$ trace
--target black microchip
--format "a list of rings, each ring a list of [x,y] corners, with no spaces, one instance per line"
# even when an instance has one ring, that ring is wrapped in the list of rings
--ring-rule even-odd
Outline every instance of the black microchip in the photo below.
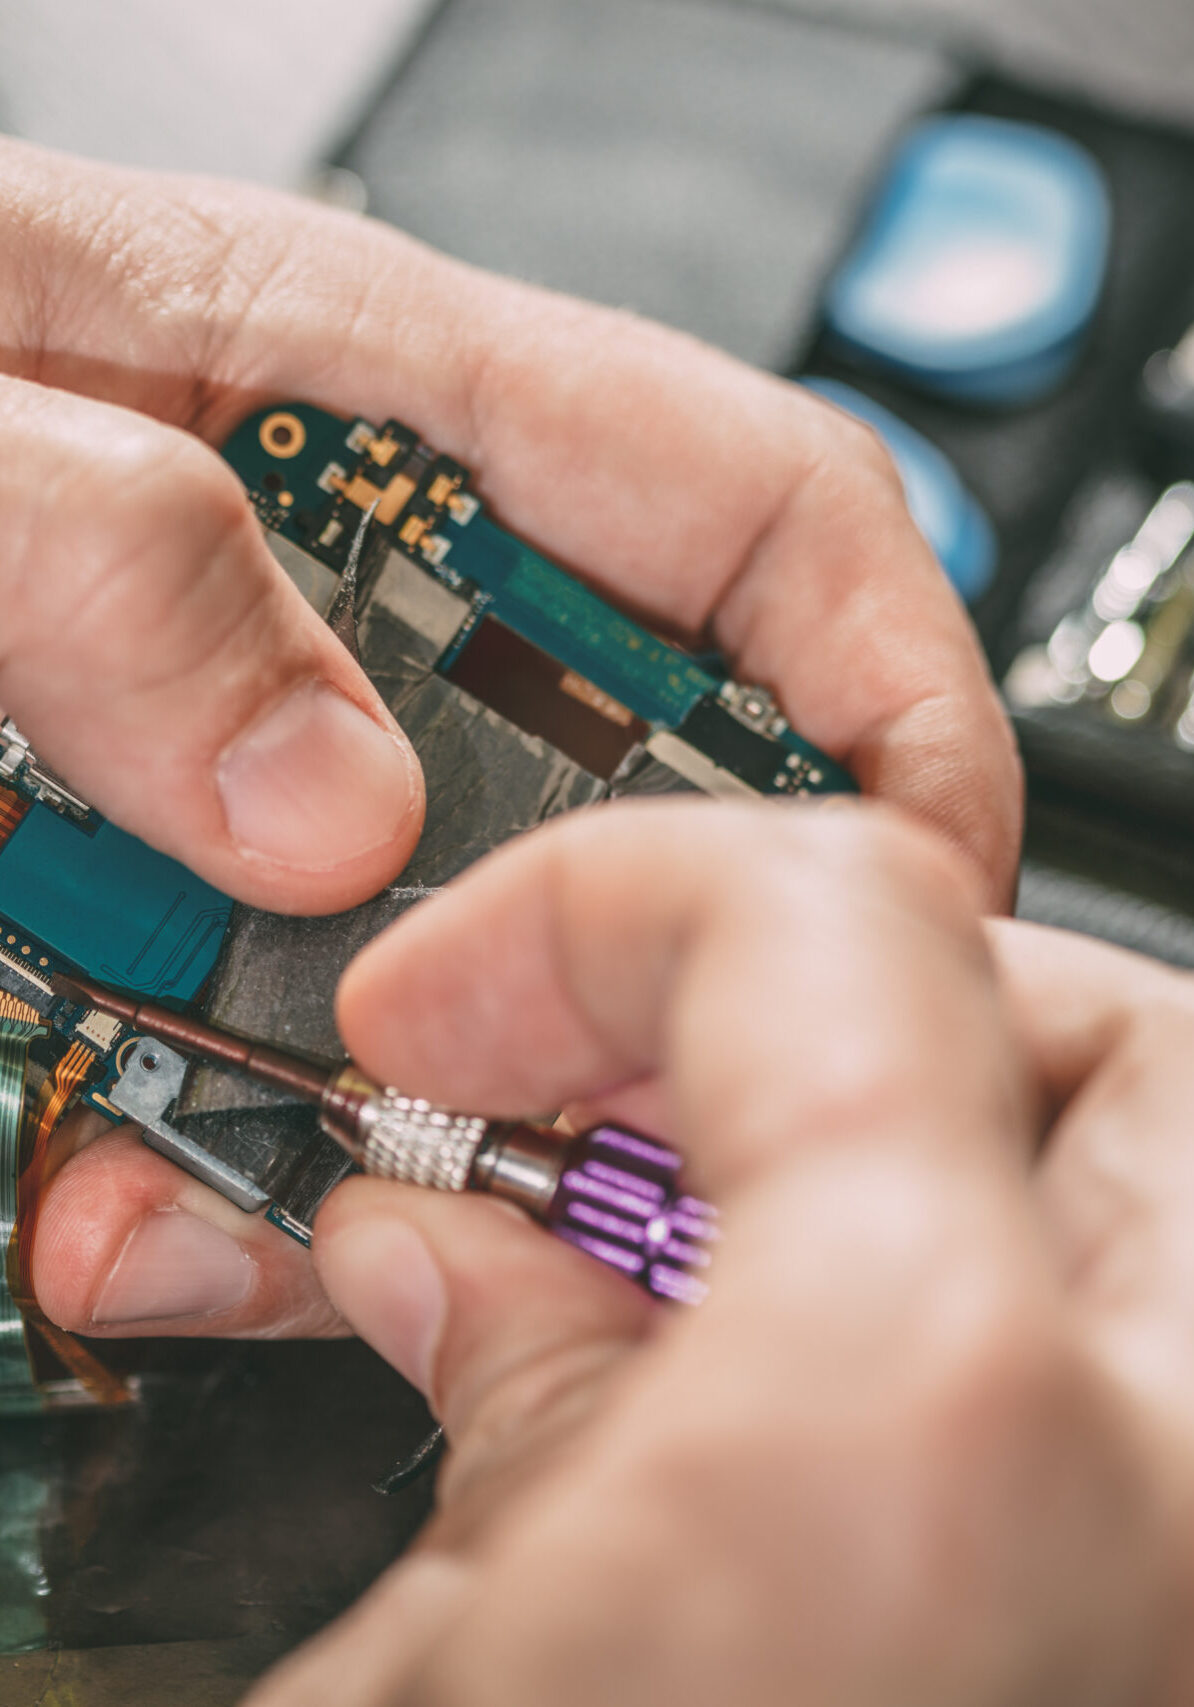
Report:
[[[629,751],[648,737],[647,725],[614,699],[494,618],[487,616],[446,672],[448,679],[523,731],[542,738],[593,775],[608,780]]]
[[[787,748],[763,731],[750,728],[733,715],[717,698],[710,696],[699,701],[676,732],[677,736],[705,755],[715,764],[738,775],[742,781],[759,792],[771,792],[785,768]]]

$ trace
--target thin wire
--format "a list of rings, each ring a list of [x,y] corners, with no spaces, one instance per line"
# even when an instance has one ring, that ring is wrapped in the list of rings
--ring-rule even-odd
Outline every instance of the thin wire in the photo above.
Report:
[[[111,1372],[85,1345],[46,1319],[35,1299],[32,1284],[32,1255],[39,1198],[45,1176],[49,1142],[61,1118],[96,1061],[96,1052],[77,1039],[57,1064],[52,1080],[43,1089],[36,1113],[36,1127],[28,1159],[19,1174],[17,1188],[17,1237],[10,1248],[9,1285],[13,1300],[24,1315],[27,1335],[34,1330],[65,1370],[82,1384],[92,1399],[101,1404],[129,1403],[133,1393],[127,1381]]]
[[[380,500],[376,498],[369,509],[363,514],[352,543],[336,594],[326,617],[328,625],[341,641],[354,659],[359,663],[360,659],[357,635],[356,609],[359,593],[359,572],[368,533]]]
[[[446,1445],[446,1438],[442,1426],[436,1425],[415,1449],[397,1462],[395,1466],[373,1484],[374,1490],[382,1495],[392,1495],[413,1483],[437,1463]]]

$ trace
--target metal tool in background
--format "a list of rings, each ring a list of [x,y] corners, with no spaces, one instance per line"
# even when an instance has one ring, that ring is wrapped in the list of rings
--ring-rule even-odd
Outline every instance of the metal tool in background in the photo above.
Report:
[[[1155,720],[1165,696],[1175,683],[1194,632],[1194,482],[1183,481],[1166,488],[1131,539],[1116,552],[1082,605],[1063,616],[1044,645],[1027,646],[1014,661],[1003,686],[1013,709],[1086,704],[1099,705],[1113,721],[1127,725]],[[1172,737],[1184,746],[1187,721],[1179,708]]]

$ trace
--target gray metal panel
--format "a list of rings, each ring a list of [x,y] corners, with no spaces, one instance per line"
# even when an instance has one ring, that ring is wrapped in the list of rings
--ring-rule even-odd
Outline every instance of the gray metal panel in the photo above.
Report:
[[[360,627],[363,662],[420,753],[428,783],[427,820],[418,850],[398,882],[359,908],[333,917],[293,918],[237,907],[206,1008],[215,1022],[328,1060],[342,1055],[334,1023],[334,991],[342,970],[359,949],[397,916],[501,842],[561,812],[605,797],[605,784],[565,758],[543,740],[525,734],[429,670],[425,639],[377,599],[372,599]],[[179,1104],[180,1119],[204,1112],[267,1107],[280,1101],[276,1094],[236,1076],[205,1068],[191,1075]],[[265,1164],[258,1135],[251,1137],[252,1156],[243,1152],[232,1121],[226,1133],[205,1126],[203,1141],[255,1178]]]
[[[33,141],[130,165],[223,174],[291,187],[297,185],[348,124],[421,25],[436,0],[356,0],[348,7],[331,0],[205,0],[198,6],[157,0],[0,0],[0,97],[6,129]]]
[[[372,211],[466,260],[665,320],[765,366],[780,366],[810,321],[820,281],[843,244],[865,191],[901,126],[953,88],[955,73],[938,50],[799,23],[766,10],[675,0],[451,0],[347,157],[368,184]]]
[[[796,14],[885,29],[902,40],[929,39],[985,65],[996,66],[1035,86],[1053,86],[1148,117],[1167,117],[1188,123],[1194,121],[1194,9],[1189,0],[771,0]],[[759,0],[724,0],[747,8]]]

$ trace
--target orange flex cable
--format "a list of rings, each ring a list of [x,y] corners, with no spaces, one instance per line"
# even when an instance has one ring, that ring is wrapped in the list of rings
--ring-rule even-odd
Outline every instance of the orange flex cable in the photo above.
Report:
[[[71,1335],[47,1320],[38,1306],[32,1288],[32,1255],[40,1196],[46,1177],[49,1143],[55,1129],[96,1061],[96,1051],[76,1040],[58,1063],[53,1076],[44,1088],[30,1119],[31,1139],[18,1182],[17,1237],[11,1263],[10,1289],[26,1318],[27,1327],[35,1329],[60,1363],[102,1404],[127,1403],[131,1396],[127,1383],[113,1373]]]
[[[2,848],[29,810],[30,802],[14,791],[0,786],[0,848]]]

